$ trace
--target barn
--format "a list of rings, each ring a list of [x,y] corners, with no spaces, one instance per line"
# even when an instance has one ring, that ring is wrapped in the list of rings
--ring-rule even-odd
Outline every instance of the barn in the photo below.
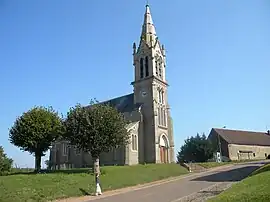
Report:
[[[212,128],[208,138],[212,143],[218,152],[221,147],[221,155],[226,157],[232,160],[242,160],[263,159],[270,158],[270,131],[264,132],[245,131],[241,130],[222,129],[218,128]]]

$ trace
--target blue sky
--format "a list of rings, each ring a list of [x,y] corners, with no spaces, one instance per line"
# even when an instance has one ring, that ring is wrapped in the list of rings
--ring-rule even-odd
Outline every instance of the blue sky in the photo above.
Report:
[[[60,112],[65,114],[69,108],[77,103],[88,104],[91,98],[96,98],[100,101],[132,92],[132,87],[130,83],[133,79],[132,52],[132,45],[134,41],[138,42],[145,9],[145,0],[128,1],[124,0],[116,0],[112,1],[104,0],[93,1],[87,0],[49,0],[45,1],[25,0],[0,0],[0,104],[1,108],[0,121],[0,145],[3,145],[7,154],[14,159],[17,165],[23,167],[34,167],[34,161],[33,157],[11,145],[8,139],[8,130],[12,125],[16,117],[35,105],[51,105]],[[212,127],[224,127],[238,129],[266,131],[266,127],[270,128],[269,110],[270,64],[270,2],[266,0],[219,0],[194,1],[172,0],[164,1],[150,0],[151,11],[159,38],[167,50],[167,79],[170,85],[169,90],[169,100],[174,121],[175,144],[178,151],[185,138],[199,132],[208,134]]]

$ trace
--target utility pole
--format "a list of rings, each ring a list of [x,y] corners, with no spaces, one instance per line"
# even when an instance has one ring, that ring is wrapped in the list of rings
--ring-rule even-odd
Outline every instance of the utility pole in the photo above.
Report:
[[[219,150],[221,162],[222,162],[222,154],[221,145],[220,136],[218,133],[218,138]],[[227,126],[223,126],[223,129],[227,128],[225,127]]]

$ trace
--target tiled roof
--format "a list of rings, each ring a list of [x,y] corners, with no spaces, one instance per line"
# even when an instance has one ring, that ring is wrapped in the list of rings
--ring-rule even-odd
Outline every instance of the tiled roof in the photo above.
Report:
[[[126,95],[120,97],[114,98],[101,103],[102,104],[109,104],[110,106],[115,107],[118,111],[122,113],[127,112],[131,112],[135,110],[136,109],[142,105],[140,104],[134,104],[134,93]]]
[[[134,101],[134,93],[130,94],[114,98],[113,99],[102,102],[97,103],[100,104],[108,104],[113,107],[114,107],[119,111],[117,112],[123,113],[126,119],[129,120],[134,121],[134,118],[132,118],[132,112],[138,110],[142,104],[138,103],[135,104]],[[89,105],[85,107],[91,107],[91,105]]]
[[[133,127],[138,123],[140,122],[138,121],[134,121],[136,122],[132,122],[126,125],[127,130],[128,130]]]
[[[213,128],[210,134],[214,131],[219,135],[226,141],[230,144],[250,145],[266,146],[270,146],[270,135],[265,132],[257,132],[249,131],[237,130],[223,129]]]

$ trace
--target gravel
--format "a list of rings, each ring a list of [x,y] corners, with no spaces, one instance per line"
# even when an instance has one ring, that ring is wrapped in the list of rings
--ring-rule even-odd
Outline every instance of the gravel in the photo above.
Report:
[[[191,195],[185,197],[178,201],[181,202],[204,202],[211,198],[216,196],[233,185],[232,184],[236,183],[234,182],[219,182],[214,185],[200,191]]]

